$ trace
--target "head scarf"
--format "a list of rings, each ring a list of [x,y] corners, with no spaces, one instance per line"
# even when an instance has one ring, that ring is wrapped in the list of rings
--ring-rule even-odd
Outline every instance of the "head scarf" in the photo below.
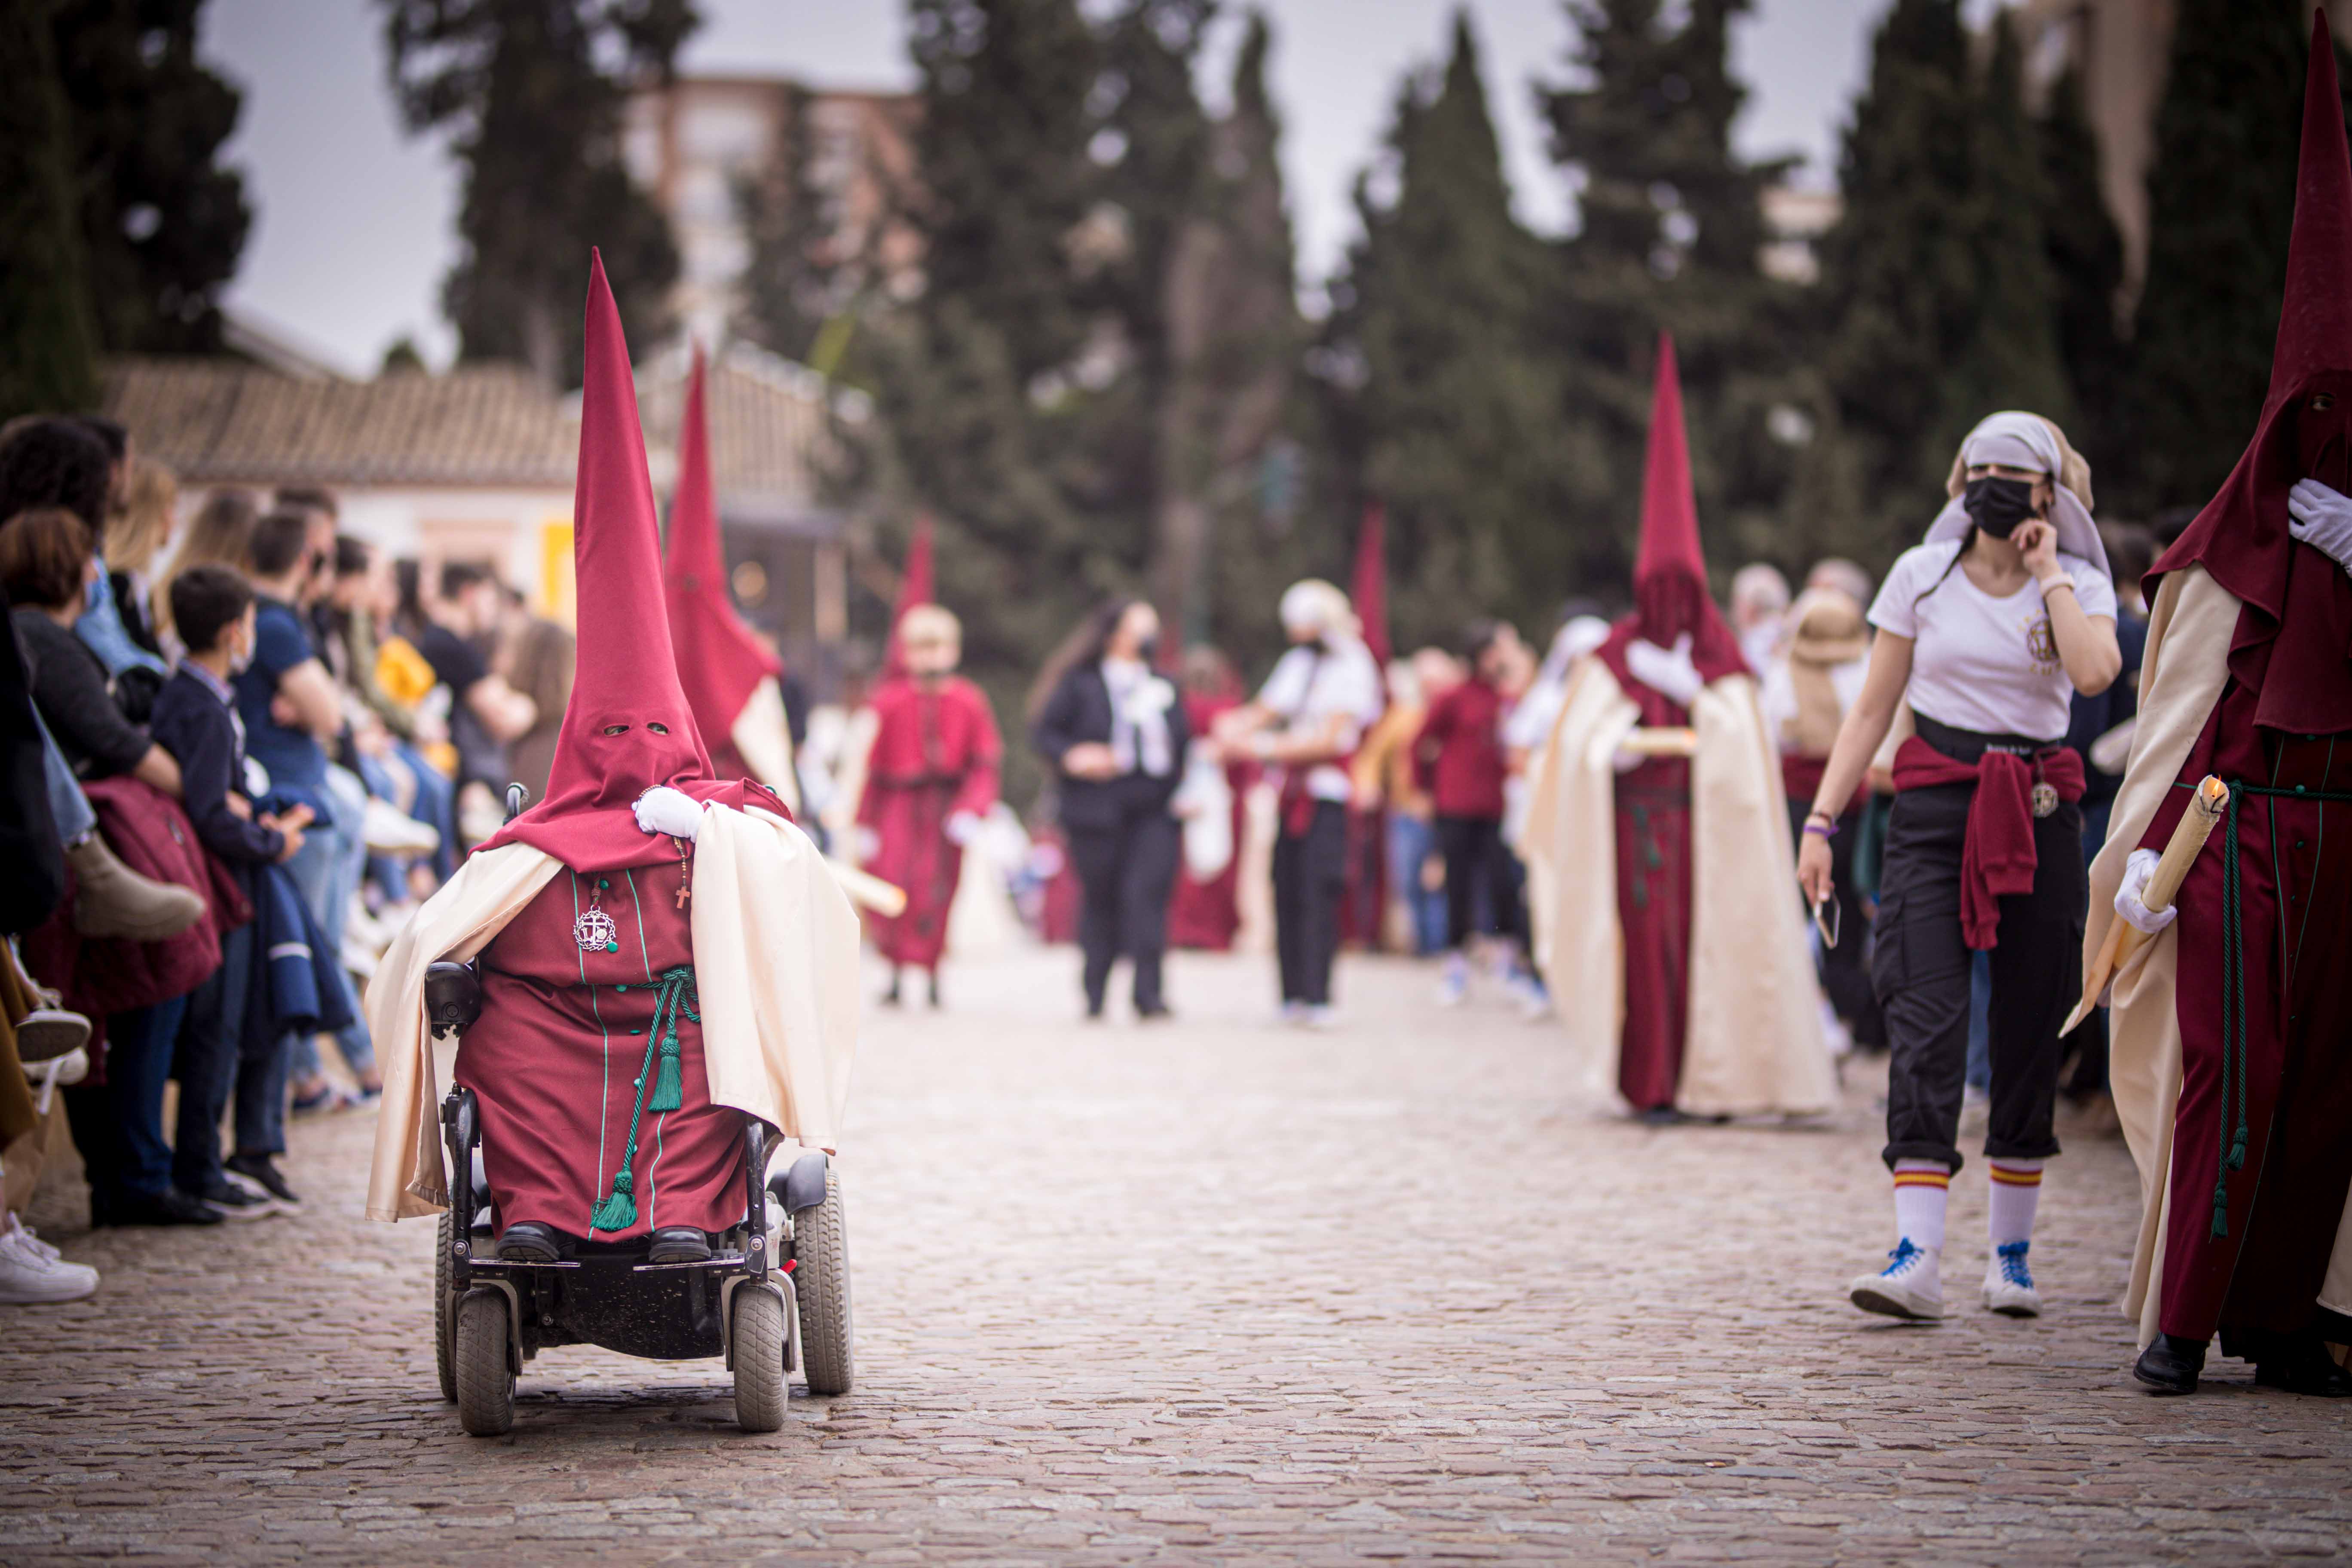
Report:
[[[1669,647],[1685,633],[1693,638],[1692,659],[1704,682],[1748,670],[1737,640],[1709,594],[1698,529],[1675,357],[1671,334],[1661,334],[1646,459],[1641,535],[1634,574],[1635,613],[1618,621],[1597,653],[1622,687],[1632,680],[1623,650],[1637,639]]]
[[[2014,410],[1992,414],[1972,429],[1962,443],[1947,482],[1948,502],[1927,531],[1927,543],[1961,540],[1970,525],[1962,500],[1968,468],[1994,462],[2042,474],[2053,479],[2054,493],[2049,518],[2056,531],[2058,550],[2094,563],[2103,574],[2111,571],[2092,513],[2089,465],[2070,445],[2059,426],[2041,416]]]
[[[2347,678],[2347,651],[2352,649],[2352,584],[2332,560],[2291,538],[2285,493],[2305,476],[2352,494],[2352,154],[2348,156],[2333,45],[2324,12],[2315,14],[2306,81],[2297,193],[2282,312],[2268,392],[2253,438],[2219,492],[2144,579],[2152,595],[2161,575],[2197,563],[2244,605],[2228,655],[2231,674],[2257,695],[2256,723],[2289,732],[2325,734],[2352,730],[2352,678]],[[2329,410],[2309,406],[2317,392],[2333,395]]]
[[[1293,584],[1280,598],[1279,617],[1286,632],[1308,631],[1328,638],[1353,636],[1355,629],[1354,616],[1348,596],[1333,584],[1320,579],[1306,579]]]
[[[627,347],[599,254],[593,258],[584,332],[585,369],[573,515],[578,639],[575,684],[559,731],[546,797],[501,828],[482,847],[530,843],[576,872],[590,873],[676,859],[670,841],[639,830],[630,807],[646,789],[667,784],[701,800],[740,797],[740,791],[716,784],[691,709],[680,686],[664,599],[659,535]]]

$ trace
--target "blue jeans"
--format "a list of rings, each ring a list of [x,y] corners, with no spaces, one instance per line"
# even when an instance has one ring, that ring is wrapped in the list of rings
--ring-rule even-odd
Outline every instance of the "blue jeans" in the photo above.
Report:
[[[1433,824],[1400,811],[1390,815],[1388,842],[1390,884],[1405,906],[1414,952],[1425,955],[1442,951],[1447,944],[1447,912],[1444,891],[1425,889],[1421,872],[1436,847]]]
[[[221,968],[189,997],[178,1037],[174,1073],[181,1086],[172,1163],[172,1181],[183,1191],[200,1197],[223,1180],[218,1128],[237,1078],[254,932],[251,923],[223,934]]]
[[[42,737],[45,784],[60,843],[69,845],[93,832],[97,825],[94,812],[71,769],[36,710],[35,718]]]
[[[264,1047],[248,1052],[241,1049],[236,1064],[234,1093],[236,1152],[240,1155],[277,1155],[284,1153],[288,1085],[295,1037],[281,1033]]]
[[[172,1068],[173,1045],[187,1000],[184,995],[147,1007],[109,1015],[105,1092],[113,1142],[111,1169],[101,1170],[93,1163],[89,1178],[94,1196],[160,1195],[171,1184],[172,1150],[163,1138],[161,1122],[164,1087]]]
[[[319,823],[306,836],[303,847],[285,864],[332,952],[340,956],[350,905],[365,870],[366,852],[362,827],[365,789],[347,770],[330,768],[326,787],[333,800],[334,823]],[[357,1017],[336,1035],[339,1050],[353,1073],[366,1074],[375,1068],[373,1046],[364,1019]],[[320,1068],[315,1038],[305,1035],[296,1037],[291,1071],[299,1079],[315,1078]]]

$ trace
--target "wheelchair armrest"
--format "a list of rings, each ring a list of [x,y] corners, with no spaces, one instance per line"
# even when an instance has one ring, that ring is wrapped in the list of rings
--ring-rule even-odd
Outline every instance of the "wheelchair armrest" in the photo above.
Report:
[[[818,1206],[825,1197],[828,1158],[822,1150],[810,1150],[800,1155],[787,1171],[772,1177],[769,1185],[769,1193],[791,1215]]]
[[[445,961],[433,963],[428,968],[425,988],[427,1016],[434,1037],[461,1033],[478,1018],[483,1003],[479,974],[471,964]]]

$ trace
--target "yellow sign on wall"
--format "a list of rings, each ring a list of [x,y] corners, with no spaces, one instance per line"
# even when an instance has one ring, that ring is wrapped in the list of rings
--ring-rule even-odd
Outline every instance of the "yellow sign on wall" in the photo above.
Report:
[[[547,519],[541,526],[541,567],[538,607],[541,613],[570,628],[576,626],[577,598],[574,568],[574,527],[570,518]]]

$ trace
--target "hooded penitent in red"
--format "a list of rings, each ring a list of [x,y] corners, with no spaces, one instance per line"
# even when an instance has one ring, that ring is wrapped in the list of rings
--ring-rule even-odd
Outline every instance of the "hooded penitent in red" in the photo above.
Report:
[[[2229,650],[2229,678],[2178,779],[2190,784],[2210,773],[2240,786],[2233,858],[2224,826],[2196,863],[2180,892],[2175,1006],[2182,1047],[2158,1326],[2166,1333],[2201,1342],[2219,1330],[2226,1353],[2266,1360],[2315,1330],[2318,1290],[2352,1172],[2352,967],[2343,963],[2342,912],[2352,906],[2352,801],[2309,798],[2352,792],[2352,584],[2337,563],[2288,534],[2287,490],[2305,476],[2352,494],[2352,173],[2330,35],[2323,13],[2314,17],[2294,232],[2271,386],[2253,440],[2221,490],[2160,563],[2159,573],[2199,566],[2243,603]],[[2176,787],[2139,842],[2158,850],[2168,842],[2189,792]]]
[[[664,574],[665,597],[678,679],[718,774],[734,778],[751,773],[730,740],[738,720],[762,680],[779,676],[782,667],[745,626],[728,595],[711,473],[704,355],[697,346],[680,426],[677,482],[671,510]]]
[[[1672,1108],[1677,1096],[1687,1015],[1691,876],[1690,764],[1685,759],[1658,756],[1618,775],[1616,786],[1618,901],[1625,972],[1624,1016],[1619,1061],[1619,1090],[1637,1111]],[[1639,710],[1643,727],[1678,728],[1692,723],[1686,709],[1632,676],[1624,653],[1638,639],[1666,649],[1689,636],[1693,662],[1705,683],[1747,671],[1738,644],[1709,594],[1700,540],[1672,337],[1661,335],[1646,460],[1641,534],[1634,575],[1635,611],[1617,623],[1596,654]]]
[[[901,677],[907,674],[898,628],[908,610],[917,605],[934,603],[933,521],[928,514],[919,517],[910,542],[897,598],[892,610],[891,630],[886,646],[883,672],[886,680]]]
[[[547,796],[482,847],[525,844],[553,857],[563,868],[482,950],[483,1017],[464,1037],[455,1071],[481,1104],[486,1175],[500,1226],[532,1220],[583,1238],[617,1190],[628,1198],[626,1221],[596,1231],[596,1240],[626,1239],[671,1225],[719,1231],[741,1215],[740,1113],[711,1104],[691,983],[690,846],[638,829],[631,806],[646,788],[666,784],[702,801],[745,805],[745,784],[715,783],[677,673],[661,587],[659,539],[626,346],[600,259],[592,266],[574,521],[579,642],[577,678],[559,737]],[[677,1062],[648,1077],[648,1042],[665,1035],[663,1011],[676,1020]],[[751,803],[782,812],[775,799],[751,785]],[[648,1085],[641,1120],[637,1079]]]

